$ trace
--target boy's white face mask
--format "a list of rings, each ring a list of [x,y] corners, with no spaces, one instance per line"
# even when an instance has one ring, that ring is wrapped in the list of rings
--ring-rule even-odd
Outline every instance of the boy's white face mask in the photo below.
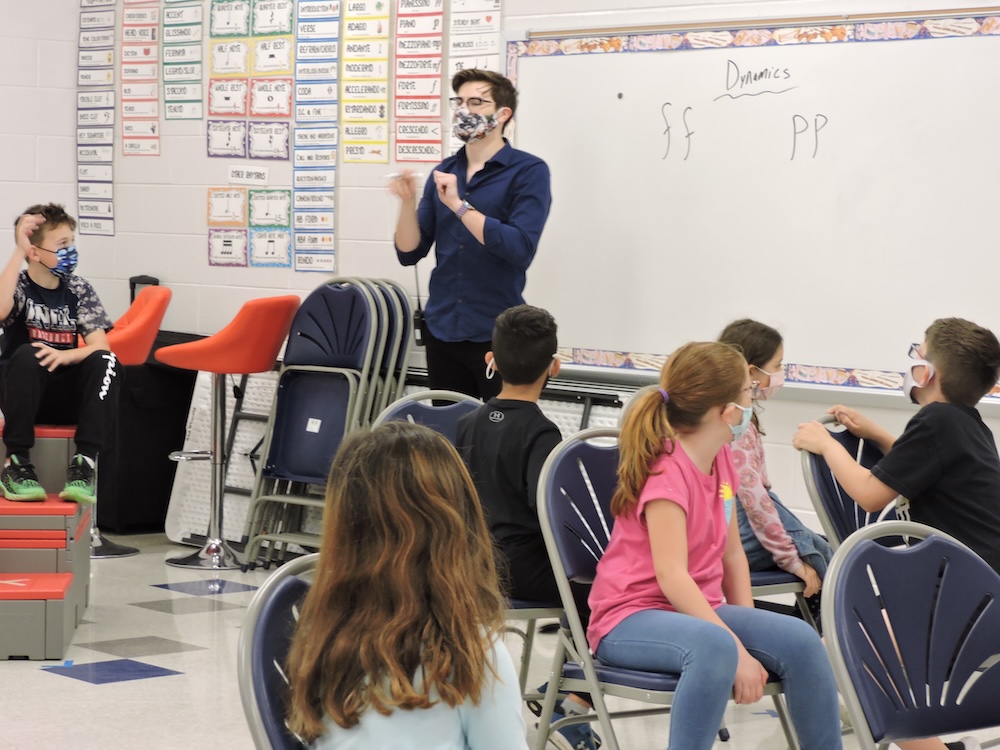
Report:
[[[911,362],[910,365],[904,374],[904,382],[902,388],[904,395],[908,397],[914,405],[919,403],[914,395],[914,390],[927,387],[936,373],[932,364],[926,360],[922,359],[918,359]],[[925,368],[922,382],[917,381],[913,371],[918,367]]]

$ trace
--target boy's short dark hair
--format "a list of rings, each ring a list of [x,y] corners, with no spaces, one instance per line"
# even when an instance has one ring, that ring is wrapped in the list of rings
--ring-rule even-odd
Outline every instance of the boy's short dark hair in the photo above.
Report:
[[[936,369],[943,395],[950,402],[973,407],[996,386],[1000,375],[1000,342],[991,331],[966,320],[958,318],[942,318],[934,321],[925,333],[927,351],[925,355]]]
[[[517,93],[511,81],[503,75],[492,71],[472,68],[458,71],[453,77],[451,86],[456,94],[461,86],[470,82],[480,82],[487,83],[490,87],[490,94],[497,109],[504,107],[510,108],[513,116],[517,106]]]
[[[66,212],[63,205],[52,203],[48,204],[37,204],[30,207],[16,218],[14,223],[15,229],[21,217],[26,214],[41,214],[46,222],[34,232],[30,239],[33,245],[39,245],[44,239],[46,233],[64,224],[69,226],[71,230],[75,231],[77,226],[76,220]]]
[[[492,338],[492,349],[496,367],[505,383],[513,385],[528,385],[537,381],[550,367],[557,350],[557,326],[553,316],[544,309],[524,304],[507,309],[496,318]]]

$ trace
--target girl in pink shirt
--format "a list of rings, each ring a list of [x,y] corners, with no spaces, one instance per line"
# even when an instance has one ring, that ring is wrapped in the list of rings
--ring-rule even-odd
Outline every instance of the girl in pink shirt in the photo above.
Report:
[[[619,485],[611,505],[615,523],[589,598],[592,613],[587,637],[599,660],[619,667],[681,674],[671,713],[669,746],[678,750],[710,749],[731,694],[739,704],[759,701],[770,670],[783,682],[789,712],[803,750],[831,750],[842,747],[835,680],[818,635],[801,620],[753,608],[747,564],[732,507],[739,481],[728,443],[745,433],[752,417],[751,380],[747,363],[735,348],[715,342],[686,344],[670,356],[661,373],[659,390],[642,395],[628,413],[621,433]]]

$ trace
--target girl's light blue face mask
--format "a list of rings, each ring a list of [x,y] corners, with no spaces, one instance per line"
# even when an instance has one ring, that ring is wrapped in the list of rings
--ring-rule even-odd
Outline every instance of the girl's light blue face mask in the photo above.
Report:
[[[43,251],[56,254],[57,259],[57,263],[55,267],[49,269],[52,274],[61,279],[67,279],[74,274],[78,264],[78,252],[75,245],[70,246],[53,251],[45,248],[37,247],[36,248]]]
[[[753,406],[742,407],[734,402],[729,403],[742,411],[741,421],[735,425],[729,425],[732,433],[732,439],[737,440],[743,436],[747,431],[751,422],[753,411]]]

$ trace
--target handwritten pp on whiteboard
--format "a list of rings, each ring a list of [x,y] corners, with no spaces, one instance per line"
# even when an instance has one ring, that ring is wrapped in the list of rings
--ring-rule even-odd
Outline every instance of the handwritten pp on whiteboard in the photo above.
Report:
[[[1000,265],[995,217],[1000,169],[1000,100],[991,95],[991,61],[1000,53],[1000,39],[979,37],[885,42],[520,58],[517,146],[546,159],[552,171],[553,207],[528,277],[527,300],[554,312],[562,346],[667,354],[687,340],[714,338],[731,319],[749,316],[769,322],[784,333],[786,362],[900,370],[908,347],[935,317],[958,315],[1000,331],[1000,306],[996,302]]]

